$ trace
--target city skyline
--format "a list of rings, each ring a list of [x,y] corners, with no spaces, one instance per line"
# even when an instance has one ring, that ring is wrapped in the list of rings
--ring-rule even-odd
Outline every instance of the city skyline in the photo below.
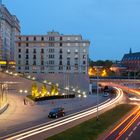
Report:
[[[13,1],[5,0],[3,2],[10,11],[13,14],[17,15],[21,23],[21,34],[47,34],[47,31],[53,30],[58,31],[64,34],[82,34],[83,37],[91,41],[90,49],[89,54],[90,52],[90,58],[94,60],[98,60],[102,59],[103,60],[107,59],[114,60],[121,60],[124,53],[128,53],[131,47],[133,52],[138,52],[140,43],[139,40],[140,31],[139,26],[140,21],[138,20],[140,11],[139,6],[140,2],[137,0],[112,1],[108,0],[104,1],[90,0],[82,1],[78,0],[76,2],[72,0],[68,2],[61,0],[57,2],[53,0],[52,1],[44,0],[35,2],[32,0],[26,2],[22,0],[18,1],[18,0]]]

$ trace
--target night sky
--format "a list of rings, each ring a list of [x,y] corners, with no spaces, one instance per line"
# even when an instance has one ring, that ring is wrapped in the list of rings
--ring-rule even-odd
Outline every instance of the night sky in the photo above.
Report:
[[[3,2],[12,14],[16,14],[19,19],[21,24],[21,34],[45,34],[49,31],[54,30],[64,34],[82,34],[83,38],[91,40],[90,51],[90,58],[94,60],[107,60],[105,59],[114,60],[121,60],[124,53],[128,53],[130,48],[132,48],[132,52],[140,52],[140,0],[3,0]]]

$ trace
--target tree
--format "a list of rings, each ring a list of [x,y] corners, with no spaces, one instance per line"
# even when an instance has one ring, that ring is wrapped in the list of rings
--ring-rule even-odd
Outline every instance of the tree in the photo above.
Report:
[[[38,90],[38,88],[35,82],[32,86],[32,96],[34,97],[38,97],[39,95]]]
[[[51,96],[58,95],[58,87],[53,85],[51,87]]]
[[[44,96],[42,97],[47,96],[47,92],[48,92],[45,84],[43,84],[41,88],[41,96]]]

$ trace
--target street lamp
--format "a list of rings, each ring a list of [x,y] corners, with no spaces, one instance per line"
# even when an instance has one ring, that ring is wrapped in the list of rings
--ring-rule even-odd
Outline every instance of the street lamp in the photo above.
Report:
[[[96,117],[98,122],[99,118],[99,108],[98,110],[99,105],[98,107],[99,101],[99,96],[98,98],[99,94],[99,84],[98,86],[99,78],[99,69],[103,68],[101,67],[103,66],[95,66],[94,68],[96,69],[97,73],[97,99],[96,97],[97,105],[97,116]]]

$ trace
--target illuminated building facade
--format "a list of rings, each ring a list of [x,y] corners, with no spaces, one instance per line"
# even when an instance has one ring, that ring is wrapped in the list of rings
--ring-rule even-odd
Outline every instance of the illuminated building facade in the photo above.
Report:
[[[20,30],[19,21],[16,16],[11,14],[5,6],[5,5],[2,4],[2,1],[0,1],[0,60],[6,60],[4,61],[14,60],[14,50],[15,36],[20,34]]]
[[[28,35],[30,36],[25,35],[21,35],[17,36],[16,41],[16,71],[22,73],[73,73],[83,73],[87,74],[88,70],[88,59],[89,53],[88,51],[90,43],[88,40],[84,40],[81,35],[63,35],[58,32],[56,32],[52,31],[47,33],[49,34],[45,35]]]

